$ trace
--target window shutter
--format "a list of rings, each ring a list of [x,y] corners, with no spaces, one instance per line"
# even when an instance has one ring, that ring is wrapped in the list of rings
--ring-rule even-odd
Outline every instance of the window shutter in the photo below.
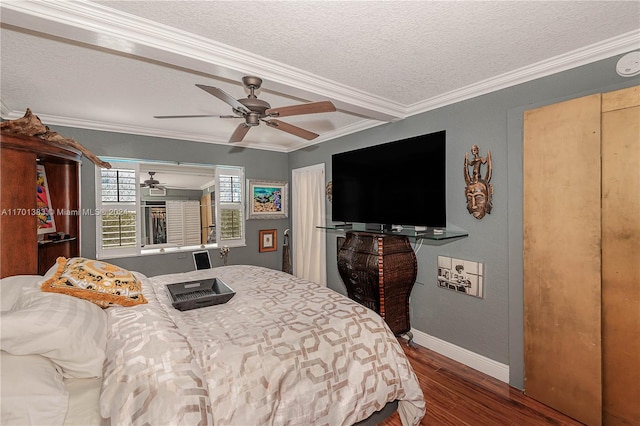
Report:
[[[138,238],[138,230],[140,225],[138,187],[138,169],[137,164],[125,163],[112,163],[113,169],[96,169],[96,187],[97,191],[96,216],[96,258],[103,258],[114,257],[139,254],[140,250]]]
[[[166,201],[166,223],[167,243],[173,245],[179,246],[183,245],[183,211],[181,203],[178,201]]]
[[[195,201],[187,201],[183,203],[184,213],[184,228],[183,232],[185,240],[183,245],[197,245],[201,244],[200,203],[199,201]]]
[[[216,211],[217,218],[216,223],[217,240],[219,245],[225,246],[237,246],[245,244],[244,225],[244,210],[245,206],[244,195],[244,170],[241,168],[230,168],[220,167],[216,169],[217,200],[218,207]]]
[[[200,205],[199,201],[193,200],[187,201],[166,201],[167,233],[167,243],[182,246],[199,245],[201,237],[200,230]]]

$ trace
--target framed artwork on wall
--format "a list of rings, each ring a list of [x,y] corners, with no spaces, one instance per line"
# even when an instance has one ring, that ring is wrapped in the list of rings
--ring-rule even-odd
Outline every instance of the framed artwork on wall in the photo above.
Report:
[[[56,229],[51,200],[44,165],[36,165],[36,198],[37,202],[36,207],[37,229],[37,234],[55,233]]]
[[[264,181],[247,179],[247,197],[248,219],[282,219],[288,217],[288,183],[283,181]]]
[[[277,250],[277,229],[271,229],[267,230],[259,230],[259,252],[269,252]]]

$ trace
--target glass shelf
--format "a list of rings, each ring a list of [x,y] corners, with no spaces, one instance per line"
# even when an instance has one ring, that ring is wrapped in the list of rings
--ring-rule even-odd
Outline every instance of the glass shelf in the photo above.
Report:
[[[70,237],[68,238],[64,238],[56,240],[48,240],[48,239],[37,241],[38,245],[58,244],[76,240],[78,238],[74,237]]]
[[[385,235],[397,235],[406,236],[418,240],[423,240],[442,241],[468,237],[467,231],[436,228],[428,228],[425,230],[417,230],[413,227],[399,227],[392,229],[380,230],[382,229],[367,229],[366,225],[362,223],[354,223],[352,224],[340,224],[321,226],[317,226],[317,228],[337,232],[347,232],[351,231]]]

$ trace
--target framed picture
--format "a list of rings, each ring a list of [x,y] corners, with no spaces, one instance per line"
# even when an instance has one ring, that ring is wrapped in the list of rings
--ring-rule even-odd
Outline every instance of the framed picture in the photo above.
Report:
[[[267,230],[259,230],[259,252],[269,252],[277,250],[277,229],[271,229]]]
[[[37,233],[40,234],[52,233],[56,232],[56,228],[48,185],[44,165],[36,165],[36,198],[37,202],[36,207],[37,229]]]
[[[283,181],[271,181],[247,180],[247,193],[248,219],[282,219],[288,217],[288,183]]]

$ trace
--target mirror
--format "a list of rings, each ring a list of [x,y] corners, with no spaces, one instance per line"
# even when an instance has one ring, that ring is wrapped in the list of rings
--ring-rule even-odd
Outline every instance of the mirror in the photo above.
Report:
[[[156,162],[141,162],[139,178],[141,208],[142,248],[154,248],[211,244],[216,242],[215,221],[215,167],[211,165],[171,164]]]

